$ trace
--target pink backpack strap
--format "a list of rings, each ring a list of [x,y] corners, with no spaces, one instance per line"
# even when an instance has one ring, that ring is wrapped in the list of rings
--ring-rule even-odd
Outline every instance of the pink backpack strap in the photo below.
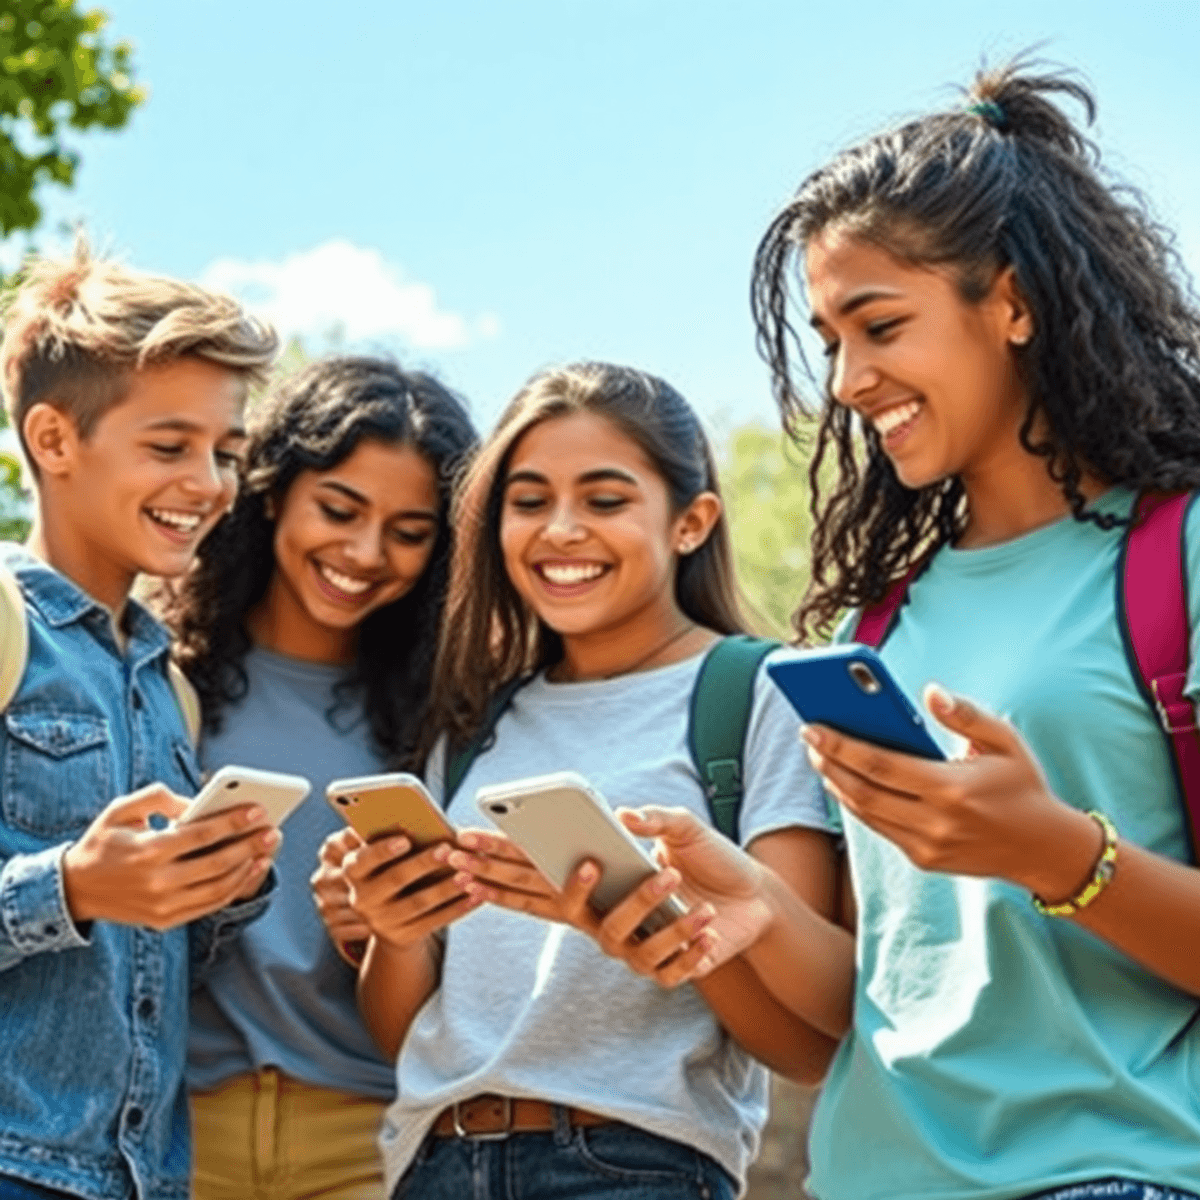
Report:
[[[1140,496],[1124,544],[1117,575],[1117,609],[1127,656],[1139,687],[1159,718],[1172,755],[1178,788],[1189,818],[1194,861],[1200,848],[1200,739],[1193,704],[1185,694],[1190,648],[1189,604],[1186,571],[1185,527],[1193,493],[1147,493]]]
[[[927,564],[927,560],[923,559],[909,569],[905,575],[892,583],[882,599],[875,604],[864,608],[860,615],[853,640],[876,649],[880,647],[890,633],[901,608],[906,601],[910,585]]]

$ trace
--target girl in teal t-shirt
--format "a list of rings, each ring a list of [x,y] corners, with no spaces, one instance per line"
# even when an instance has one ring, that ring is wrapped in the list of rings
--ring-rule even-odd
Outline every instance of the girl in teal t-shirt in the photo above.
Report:
[[[1135,497],[1141,491],[1200,487],[1200,316],[1162,233],[1135,194],[1102,181],[1091,146],[1051,98],[1080,100],[1091,115],[1092,96],[1069,76],[1032,74],[1020,64],[978,76],[965,109],[926,116],[854,147],[808,178],[765,235],[755,265],[757,327],[787,416],[800,412],[789,276],[798,265],[829,365],[816,442],[813,584],[796,617],[802,635],[831,629],[839,613],[875,603],[917,563],[925,563],[881,655],[910,693],[924,695],[952,761],[929,763],[814,727],[804,730],[810,756],[843,808],[852,896],[845,923],[857,933],[852,1025],[831,1068],[813,1124],[811,1192],[821,1200],[1165,1197],[1200,1194],[1200,873],[1190,863],[1187,827],[1164,736],[1127,663],[1116,616],[1116,560]],[[659,813],[633,827],[665,836],[669,861],[689,878],[704,874],[717,907],[751,889],[771,901],[772,917],[744,957],[793,1012],[811,1011],[814,975],[840,986],[800,932],[804,916],[769,876],[680,817]],[[1200,520],[1193,511],[1186,532],[1191,627],[1200,630]]]

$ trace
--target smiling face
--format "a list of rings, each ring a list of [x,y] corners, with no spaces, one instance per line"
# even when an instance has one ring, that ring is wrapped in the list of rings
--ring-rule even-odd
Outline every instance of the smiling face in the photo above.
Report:
[[[43,495],[41,545],[48,560],[112,610],[120,607],[137,573],[173,578],[187,569],[198,544],[234,500],[239,464],[245,438],[241,419],[246,387],[240,374],[199,358],[185,358],[131,372],[123,399],[105,411],[87,438],[80,438],[72,420],[49,403],[38,403],[25,415],[24,432],[29,451],[38,468]]]
[[[824,341],[831,360],[830,386],[833,397],[873,425],[903,484],[916,489],[953,475],[962,477],[969,493],[976,482],[988,477],[1000,479],[1017,461],[1029,458],[1017,438],[1029,402],[1017,369],[1012,347],[1026,343],[1033,333],[1031,315],[1016,289],[1011,269],[1000,272],[986,296],[976,304],[964,300],[950,269],[913,266],[868,243],[832,230],[811,241],[807,248],[806,267],[812,322]]]
[[[682,513],[673,513],[667,485],[640,447],[606,418],[584,412],[545,420],[528,430],[513,448],[504,485],[500,538],[506,572],[516,591],[548,626],[562,635],[570,658],[574,644],[598,639],[621,649],[614,662],[634,661],[676,630],[688,627],[674,597],[677,554],[700,546],[720,511],[719,500],[706,492]]]
[[[419,451],[408,445],[363,441],[344,460],[328,470],[301,471],[276,507],[274,538],[275,570],[263,602],[248,620],[256,641],[286,654],[315,661],[348,661],[353,655],[356,628],[369,613],[400,598],[416,584],[429,562],[438,532],[439,497],[435,469]]]

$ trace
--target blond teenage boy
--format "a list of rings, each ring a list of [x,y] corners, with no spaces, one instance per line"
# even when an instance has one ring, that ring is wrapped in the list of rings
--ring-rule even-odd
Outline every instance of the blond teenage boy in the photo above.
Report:
[[[138,573],[175,577],[186,569],[196,546],[231,503],[235,492],[246,389],[275,356],[276,335],[226,297],[94,259],[81,242],[70,261],[35,263],[7,308],[0,366],[6,402],[37,486],[37,517],[27,547],[0,546],[0,562],[18,582],[28,631],[28,664],[0,722],[0,1045],[0,1198],[69,1196],[184,1200],[188,1193],[188,1127],[183,1083],[189,978],[234,930],[262,911],[276,835],[252,806],[180,828],[165,827],[199,783],[193,751],[169,676],[167,634],[128,593]]]

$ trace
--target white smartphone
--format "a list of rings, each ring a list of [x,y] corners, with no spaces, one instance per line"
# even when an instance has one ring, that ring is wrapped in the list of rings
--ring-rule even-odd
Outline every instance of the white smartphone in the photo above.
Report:
[[[455,831],[418,777],[406,773],[387,773],[332,781],[326,789],[326,800],[366,842],[389,834],[403,833],[419,851],[438,842],[454,841]]]
[[[592,907],[602,916],[661,868],[631,833],[619,822],[606,800],[579,773],[567,771],[480,788],[476,795],[476,806],[527,854],[542,873],[560,889],[585,858],[595,861],[603,872],[591,896]],[[670,895],[649,915],[638,930],[647,937],[688,912],[688,907],[677,895]]]
[[[301,776],[229,765],[217,770],[177,820],[177,824],[183,824],[216,814],[242,804],[257,804],[264,809],[271,824],[277,827],[303,801],[311,789],[309,781]]]

